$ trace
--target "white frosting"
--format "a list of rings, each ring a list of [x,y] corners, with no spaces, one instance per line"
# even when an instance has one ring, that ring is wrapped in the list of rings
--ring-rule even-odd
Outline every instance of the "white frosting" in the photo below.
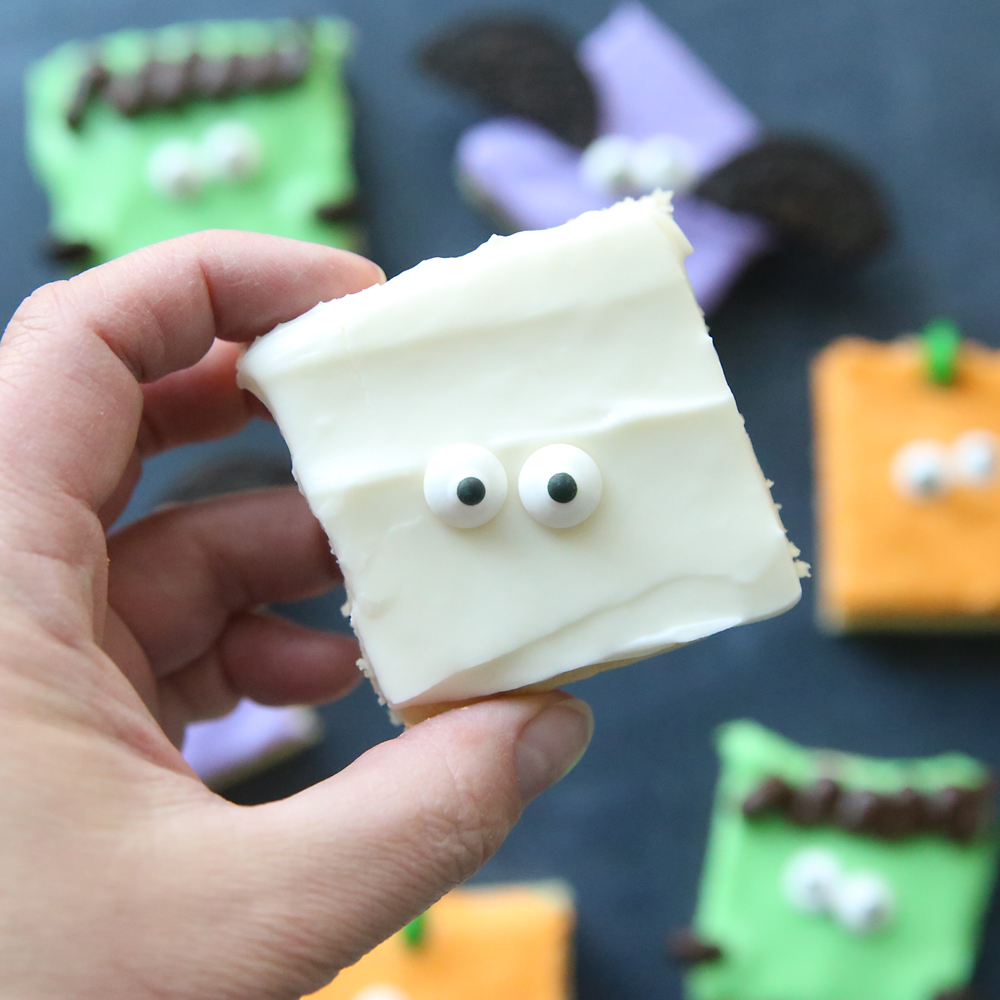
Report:
[[[291,449],[296,478],[327,533],[344,572],[352,619],[378,688],[395,707],[478,696],[531,684],[589,665],[638,658],[743,622],[775,615],[797,602],[801,588],[787,541],[684,272],[689,245],[672,220],[668,196],[657,195],[585,215],[555,229],[494,238],[463,258],[429,260],[386,283],[317,307],[254,343],[241,363],[241,382],[268,404]],[[425,471],[435,451],[458,443],[475,444],[496,456],[512,484],[533,454],[555,443],[579,449],[595,462],[604,488],[591,515],[575,526],[555,529],[535,519],[513,495],[488,522],[474,528],[453,528],[432,513],[424,492]]]

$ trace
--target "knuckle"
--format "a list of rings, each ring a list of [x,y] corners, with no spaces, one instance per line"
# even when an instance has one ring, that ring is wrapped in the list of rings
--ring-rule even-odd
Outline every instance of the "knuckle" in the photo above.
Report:
[[[58,326],[67,309],[70,293],[68,281],[58,281],[41,286],[21,302],[9,324],[8,333],[16,336],[23,334],[30,336],[50,330]]]

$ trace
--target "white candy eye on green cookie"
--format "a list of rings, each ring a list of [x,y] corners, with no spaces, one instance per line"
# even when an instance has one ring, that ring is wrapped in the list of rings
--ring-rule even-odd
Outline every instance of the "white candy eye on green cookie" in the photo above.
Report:
[[[895,899],[891,886],[883,876],[870,871],[848,872],[833,851],[822,848],[805,848],[793,855],[785,867],[782,878],[784,894],[791,905],[797,909],[809,914],[827,914],[833,917],[845,928],[857,934],[869,934],[891,923],[895,910]]]

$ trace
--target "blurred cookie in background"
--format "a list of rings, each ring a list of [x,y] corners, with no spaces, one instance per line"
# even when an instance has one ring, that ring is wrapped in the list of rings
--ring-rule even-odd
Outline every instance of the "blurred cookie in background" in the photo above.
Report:
[[[818,533],[819,622],[831,632],[979,632],[1000,630],[1000,434],[1000,353],[962,338],[952,322],[937,319],[921,333],[886,343],[850,337],[834,341],[817,356],[812,370]]]
[[[564,882],[554,881],[455,888],[418,918],[338,975],[328,986],[311,995],[311,1000],[475,1000],[568,1000],[574,996],[572,946],[575,915],[572,892]]]
[[[668,935],[668,951],[686,970],[685,991],[690,1000],[786,1000],[941,1000],[968,997],[985,912],[996,876],[998,842],[995,821],[995,785],[985,766],[957,752],[919,759],[881,760],[830,750],[804,749],[755,723],[743,719],[723,725],[716,736],[721,767],[693,927]]]
[[[174,25],[153,31],[124,30],[90,41],[65,43],[29,69],[26,79],[27,157],[50,202],[50,251],[55,257],[85,267],[168,238],[210,228],[256,231],[352,249],[361,247],[357,183],[352,160],[353,119],[342,67],[352,45],[353,30],[346,21],[324,18],[313,21],[214,21]]]

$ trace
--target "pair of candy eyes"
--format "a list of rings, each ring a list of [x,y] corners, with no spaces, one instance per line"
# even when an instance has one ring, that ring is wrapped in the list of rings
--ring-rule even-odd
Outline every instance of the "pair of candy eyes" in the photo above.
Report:
[[[148,180],[154,190],[169,198],[179,200],[193,197],[200,192],[208,180],[217,179],[232,182],[249,178],[259,171],[263,157],[262,145],[255,131],[239,121],[223,121],[209,128],[198,143],[178,138],[166,140],[158,145],[151,153],[147,165]]]
[[[620,196],[626,194],[645,194],[657,189],[681,191],[690,187],[697,175],[693,150],[687,142],[679,137],[667,134],[653,135],[639,142],[624,136],[611,134],[598,137],[584,150],[580,162],[580,175],[585,186],[597,191]]]
[[[423,485],[426,502],[433,513],[444,523],[456,528],[475,528],[493,519],[503,507],[508,491],[506,471],[497,457],[484,447],[468,444],[456,444],[439,449],[431,457],[426,468]],[[550,528],[569,528],[581,523],[593,513],[600,500],[603,486],[601,474],[593,458],[579,448],[564,444],[554,444],[537,450],[525,461],[518,478],[518,492],[523,506],[538,523]]]
[[[942,497],[956,486],[987,487],[996,480],[1000,463],[1000,442],[992,432],[981,430],[972,430],[961,435],[949,445],[930,439],[911,441],[898,450],[892,460],[891,475],[897,491],[908,499],[927,500]]]
[[[786,898],[793,907],[807,913],[831,915],[845,928],[857,934],[869,934],[891,923],[895,910],[895,898],[892,888],[886,879],[874,872],[846,872],[837,857],[830,851],[818,847],[798,851],[788,862],[783,873],[783,886]]]

